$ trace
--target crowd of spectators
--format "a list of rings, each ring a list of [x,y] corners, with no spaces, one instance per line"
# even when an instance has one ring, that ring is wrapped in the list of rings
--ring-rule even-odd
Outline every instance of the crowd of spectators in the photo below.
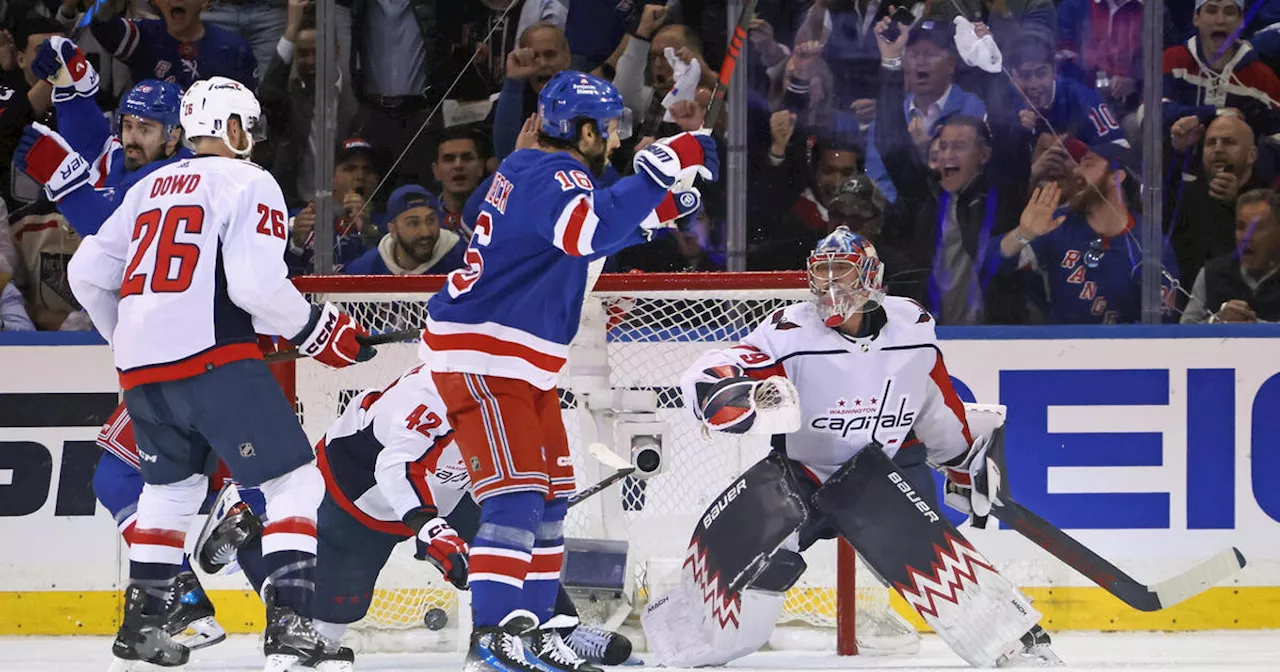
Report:
[[[747,106],[728,110],[713,130],[724,135],[729,114],[745,116],[747,269],[802,270],[814,242],[841,224],[873,240],[886,264],[889,292],[915,298],[944,325],[1137,322],[1141,320],[1142,184],[1164,186],[1162,272],[1167,321],[1280,321],[1280,198],[1275,190],[1280,164],[1280,0],[1170,0],[1165,3],[1163,80],[1144,80],[1142,0],[923,0],[896,5],[880,0],[758,0],[743,61]],[[333,199],[336,272],[397,275],[447,272],[462,265],[477,198],[502,160],[535,135],[537,93],[561,69],[579,69],[612,80],[633,114],[635,131],[604,172],[627,174],[635,148],[657,137],[701,127],[728,43],[729,8],[724,0],[336,0],[338,82],[319,90],[315,0],[12,0],[0,6],[0,178],[4,227],[0,229],[0,329],[90,329],[66,283],[66,266],[80,239],[44,193],[11,159],[25,124],[35,121],[58,127],[50,85],[31,70],[42,44],[55,35],[72,38],[101,77],[95,101],[109,117],[132,84],[150,78],[185,86],[207,76],[227,76],[257,90],[268,121],[269,139],[257,146],[252,159],[276,175],[290,208],[287,261],[292,274],[315,273],[316,196]],[[606,269],[618,272],[717,271],[727,268],[725,186],[702,184],[703,208],[654,240],[610,257]],[[1152,85],[1163,97],[1165,175],[1142,173],[1143,93]],[[317,95],[335,100],[338,146],[325,145],[313,115]],[[334,152],[331,187],[317,191],[317,155]]]

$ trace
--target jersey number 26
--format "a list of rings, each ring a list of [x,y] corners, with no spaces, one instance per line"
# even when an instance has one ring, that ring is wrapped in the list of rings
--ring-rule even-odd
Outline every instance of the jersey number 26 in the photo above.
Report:
[[[126,268],[120,292],[121,298],[144,293],[147,287],[148,274],[137,269],[158,237],[154,264],[150,277],[150,290],[154,293],[176,293],[185,291],[190,287],[201,249],[197,244],[176,242],[179,230],[189,235],[198,235],[203,231],[204,209],[199,205],[171,206],[167,211],[155,209],[144,212],[136,219],[132,233],[133,255]]]

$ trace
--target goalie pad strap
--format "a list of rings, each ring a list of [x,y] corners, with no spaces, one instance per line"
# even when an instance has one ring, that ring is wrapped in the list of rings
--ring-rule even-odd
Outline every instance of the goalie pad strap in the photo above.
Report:
[[[995,570],[994,565],[978,552],[953,525],[927,502],[880,449],[863,449],[831,476],[812,498],[813,505],[857,550],[862,560],[887,581],[961,657],[973,666],[990,667],[1020,646],[1020,637],[1039,621],[1040,615],[1021,592]]]

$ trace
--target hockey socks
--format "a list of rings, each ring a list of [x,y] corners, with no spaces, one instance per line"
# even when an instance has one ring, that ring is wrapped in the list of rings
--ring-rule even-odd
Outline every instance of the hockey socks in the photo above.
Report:
[[[259,589],[264,596],[267,585],[274,587],[278,604],[305,618],[310,616],[311,599],[315,589],[314,580],[317,544],[316,520],[318,508],[324,494],[324,480],[315,464],[306,464],[286,474],[264,482],[260,486],[266,501],[267,522],[260,540],[262,557],[260,573],[248,568],[246,574],[253,572],[266,577]]]
[[[564,521],[567,511],[567,499],[559,498],[545,501],[542,519],[535,533],[531,564],[524,583],[522,607],[537,616],[540,623],[545,623],[556,614],[555,608],[559,591],[561,570],[564,554]]]
[[[147,484],[139,495],[136,521],[129,552],[131,582],[144,590],[146,594],[145,614],[161,614],[175,578],[181,570],[185,560],[184,546],[185,536],[205,496],[206,480],[203,475],[194,475],[181,481],[164,485]]]
[[[469,578],[475,627],[496,627],[513,611],[523,608],[525,581],[530,569],[536,537],[546,504],[543,493],[531,491],[496,494],[486,498],[481,504],[480,526],[471,544]]]

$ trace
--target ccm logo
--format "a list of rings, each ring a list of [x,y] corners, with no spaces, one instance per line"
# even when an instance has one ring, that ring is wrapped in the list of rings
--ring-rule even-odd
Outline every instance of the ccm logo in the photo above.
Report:
[[[326,316],[325,321],[310,344],[303,350],[304,354],[311,355],[323,351],[327,342],[331,336],[338,320],[339,314],[335,312],[329,312]]]
[[[557,459],[557,466],[566,467],[572,466],[572,461],[571,457],[567,456],[559,456]]]

